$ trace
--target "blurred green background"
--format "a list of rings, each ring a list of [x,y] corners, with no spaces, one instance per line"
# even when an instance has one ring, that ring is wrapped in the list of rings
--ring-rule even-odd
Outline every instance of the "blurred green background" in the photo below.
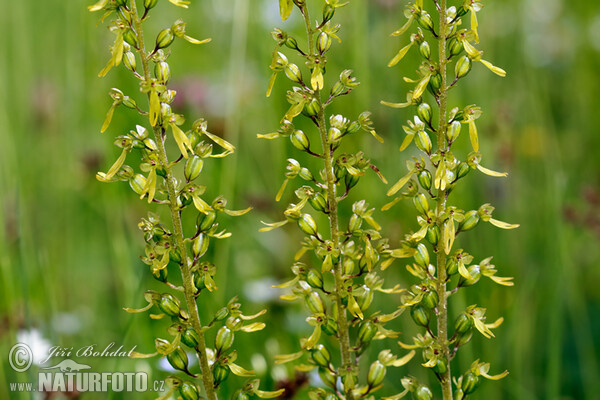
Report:
[[[453,368],[464,371],[476,357],[492,364],[492,374],[508,369],[511,375],[499,382],[485,382],[473,397],[483,399],[600,399],[600,268],[600,156],[600,112],[600,3],[587,0],[508,0],[489,2],[479,15],[481,44],[485,58],[507,70],[508,76],[501,80],[477,63],[466,81],[452,92],[451,107],[476,103],[486,112],[478,122],[485,166],[510,173],[509,179],[495,179],[472,173],[452,199],[464,210],[489,202],[496,206],[495,218],[522,224],[516,231],[501,231],[487,224],[458,242],[479,260],[492,254],[501,276],[514,276],[516,285],[511,289],[484,282],[452,299],[453,313],[472,303],[487,308],[490,320],[506,317],[493,340],[476,337],[458,356]],[[95,343],[100,349],[112,342],[143,352],[153,352],[153,336],[163,336],[166,323],[123,312],[122,307],[141,307],[143,290],[160,288],[139,259],[144,245],[136,224],[148,208],[123,184],[102,185],[94,177],[95,171],[107,169],[118,155],[111,138],[132,128],[139,119],[119,108],[107,133],[98,132],[111,101],[107,90],[115,86],[142,102],[135,83],[121,67],[100,80],[96,74],[105,65],[112,36],[87,9],[88,1],[39,1],[3,1],[0,16],[0,79],[4,93],[0,98],[0,355],[0,399],[31,397],[7,391],[9,382],[35,381],[33,372],[17,374],[7,365],[9,347],[28,334],[31,342],[77,348]],[[213,248],[219,291],[201,300],[204,319],[236,294],[249,314],[268,307],[267,328],[258,334],[236,335],[241,364],[255,369],[267,389],[294,372],[272,365],[273,354],[298,351],[298,338],[310,332],[304,309],[279,302],[271,284],[285,280],[300,238],[294,228],[259,234],[260,220],[279,221],[284,204],[274,203],[288,157],[298,157],[287,141],[257,141],[256,134],[274,131],[287,107],[284,94],[290,83],[280,75],[270,100],[264,95],[270,74],[269,66],[274,45],[269,33],[276,26],[295,34],[303,31],[297,16],[281,24],[276,0],[204,0],[184,11],[162,1],[148,23],[151,36],[183,15],[190,35],[198,38],[213,37],[210,45],[194,46],[179,40],[171,48],[172,87],[179,91],[174,109],[191,119],[207,117],[211,131],[223,136],[238,148],[233,156],[211,162],[203,175],[209,199],[223,193],[234,210],[254,206],[252,214],[223,222],[234,235]],[[379,100],[403,101],[409,87],[401,77],[414,75],[417,61],[414,53],[393,69],[384,66],[408,39],[388,36],[404,22],[404,0],[356,0],[336,13],[343,43],[333,43],[327,77],[330,85],[343,68],[353,68],[362,85],[353,93],[333,108],[352,119],[367,108],[386,143],[382,145],[366,135],[354,137],[353,147],[362,149],[391,182],[405,174],[404,162],[412,153],[396,151],[404,135],[400,126],[413,116],[409,110],[393,110],[379,105]],[[392,211],[376,213],[393,245],[416,224],[410,204],[399,203]],[[169,375],[156,360],[100,358],[88,361],[95,371],[148,370],[154,380]],[[364,198],[378,209],[387,202],[386,188],[374,174],[362,179],[353,199]],[[400,392],[399,378],[409,373],[433,382],[433,377],[416,363],[388,372],[382,396]],[[385,273],[387,285],[413,283],[401,263],[397,262]],[[393,325],[407,343],[415,328],[406,314]],[[371,357],[385,347],[401,352],[393,340],[373,347]],[[389,312],[394,306],[381,297],[375,306]],[[458,152],[467,153],[467,141],[462,140]],[[229,378],[227,388],[243,381]],[[83,399],[106,398],[88,393]]]

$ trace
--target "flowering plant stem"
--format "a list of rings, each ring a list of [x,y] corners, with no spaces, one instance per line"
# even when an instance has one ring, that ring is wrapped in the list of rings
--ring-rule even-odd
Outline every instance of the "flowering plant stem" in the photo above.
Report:
[[[439,346],[443,352],[442,356],[445,360],[448,367],[441,377],[441,381],[443,396],[443,400],[452,400],[452,390],[450,360],[450,353],[448,341],[447,324],[448,314],[446,284],[447,279],[446,272],[446,254],[442,251],[437,252],[437,292],[439,300],[438,307],[437,332],[437,338]],[[442,152],[446,150],[447,146],[446,136],[447,124],[447,80],[446,67],[447,63],[446,52],[447,29],[446,12],[446,0],[440,0],[439,13],[440,28],[439,33],[439,70],[441,77],[441,81],[439,99],[439,120],[437,136],[438,151]],[[446,188],[438,195],[437,202],[437,215],[443,215],[446,211],[446,202],[448,195],[448,189]],[[443,223],[440,218],[437,225],[442,233],[441,242],[444,243],[444,229]]]
[[[327,132],[324,107],[321,96],[321,90],[317,89],[314,96],[318,101],[317,112],[318,127],[323,151],[323,156],[327,186],[328,217],[331,237],[335,250],[339,250],[340,246],[338,220],[338,201],[336,193],[336,180],[333,167],[334,155],[334,150],[327,137]],[[342,363],[342,368],[351,368],[355,361],[350,350],[349,328],[346,310],[342,303],[343,280],[341,266],[341,258],[333,266],[335,289],[335,301],[338,312],[338,331]],[[316,52],[314,42],[308,7],[304,2],[301,10],[304,17],[308,40],[310,55],[315,57],[319,56]],[[346,395],[348,400],[354,400],[352,388],[347,388]]]
[[[185,299],[193,328],[198,334],[199,339],[196,351],[199,357],[203,383],[207,398],[211,400],[217,400],[217,396],[214,388],[213,377],[209,366],[206,342],[201,323],[195,294],[195,290],[190,269],[182,226],[180,211],[177,204],[177,197],[175,185],[175,179],[172,173],[165,147],[164,136],[161,125],[156,124],[153,128],[154,135],[158,150],[159,161],[165,172],[165,179],[173,228],[173,233],[177,247],[181,254],[182,261],[180,265]],[[142,22],[137,10],[135,0],[131,2],[133,23],[137,34],[137,39],[139,44],[138,53],[141,59],[145,80],[150,80],[149,56],[146,51],[143,32]],[[150,93],[147,94],[150,102]]]

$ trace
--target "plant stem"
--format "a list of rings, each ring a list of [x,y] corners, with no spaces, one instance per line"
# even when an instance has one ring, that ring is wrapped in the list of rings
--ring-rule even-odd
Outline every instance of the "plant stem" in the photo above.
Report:
[[[200,365],[203,383],[207,398],[211,400],[218,400],[214,388],[213,378],[208,361],[206,343],[199,315],[192,278],[182,225],[180,211],[177,206],[177,197],[174,177],[168,159],[165,147],[163,127],[157,123],[153,130],[158,149],[159,161],[165,172],[165,178],[173,227],[173,235],[182,260],[180,266],[184,290],[185,299],[193,328],[198,333],[199,343],[196,350],[200,360]],[[150,80],[149,58],[146,52],[143,35],[142,22],[138,14],[135,0],[131,4],[133,21],[137,35],[139,46],[138,52],[141,58],[145,80]]]
[[[447,366],[446,372],[441,375],[441,382],[443,397],[444,400],[452,400],[453,397],[452,390],[450,360],[450,351],[448,343],[448,335],[447,326],[448,314],[446,284],[447,279],[446,272],[446,254],[443,246],[438,246],[437,259],[437,292],[439,299],[437,321],[437,338],[438,344],[442,350],[442,357],[445,359]],[[437,133],[437,141],[438,151],[443,152],[447,150],[446,134],[447,126],[447,96],[448,88],[447,84],[446,67],[447,62],[446,53],[446,39],[447,35],[446,10],[446,4],[447,0],[440,0],[439,5],[439,19],[440,27],[438,39],[439,69],[441,77],[441,83],[439,99],[439,123]],[[441,217],[446,212],[446,201],[448,194],[448,189],[443,190],[438,190],[437,205],[436,211],[438,218],[437,222],[442,234],[440,239],[440,243],[444,243],[444,229]]]
[[[340,249],[340,243],[338,221],[338,202],[336,192],[336,180],[333,167],[333,156],[334,150],[328,140],[327,135],[325,116],[325,108],[321,98],[321,93],[320,89],[316,89],[314,93],[319,105],[318,109],[317,120],[323,152],[323,158],[325,166],[325,172],[327,183],[327,194],[328,216],[331,238],[335,250]],[[346,310],[342,302],[343,285],[342,268],[342,257],[340,256],[337,263],[333,264],[335,287],[335,301],[338,312],[338,338],[340,346],[342,367],[342,374],[347,373],[354,373],[350,370],[355,366],[356,362],[350,349],[349,326],[347,318]],[[309,51],[309,55],[313,57],[319,57],[315,49],[313,30],[311,26],[308,7],[305,3],[301,8],[305,23],[307,32]],[[345,389],[346,400],[354,400],[353,385],[351,385]]]

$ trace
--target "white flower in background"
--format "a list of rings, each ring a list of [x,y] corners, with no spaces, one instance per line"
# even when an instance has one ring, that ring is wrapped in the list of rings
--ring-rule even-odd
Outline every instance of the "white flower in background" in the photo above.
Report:
[[[42,336],[41,332],[37,329],[31,329],[29,330],[20,330],[17,334],[17,342],[25,344],[31,349],[33,356],[33,363],[38,366],[42,365],[42,361],[46,359],[52,346],[50,342]]]

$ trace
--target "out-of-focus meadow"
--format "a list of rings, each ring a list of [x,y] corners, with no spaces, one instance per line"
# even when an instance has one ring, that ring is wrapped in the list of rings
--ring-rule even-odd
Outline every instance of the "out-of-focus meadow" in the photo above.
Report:
[[[507,180],[471,173],[453,199],[467,210],[488,202],[496,206],[495,217],[522,225],[515,231],[501,231],[487,224],[459,240],[478,260],[493,255],[501,276],[515,276],[515,287],[505,288],[486,282],[452,299],[451,311],[475,303],[486,308],[490,319],[506,317],[493,340],[477,336],[458,356],[457,366],[464,371],[476,357],[492,364],[492,374],[508,368],[510,375],[500,382],[485,382],[474,397],[484,399],[598,399],[600,391],[600,161],[600,111],[600,3],[587,0],[508,0],[487,2],[480,16],[480,38],[485,57],[508,71],[503,80],[476,64],[468,79],[451,94],[450,106],[476,103],[486,112],[478,123],[486,167],[510,172]],[[0,81],[4,90],[0,100],[0,355],[0,399],[30,397],[7,391],[9,382],[34,381],[33,373],[16,374],[7,363],[8,350],[25,333],[41,335],[35,342],[77,348],[95,343],[101,348],[111,343],[152,353],[154,335],[164,335],[165,323],[123,312],[121,308],[143,306],[142,291],[159,288],[140,259],[144,244],[136,223],[148,211],[125,184],[103,184],[94,179],[95,171],[108,169],[118,154],[111,140],[137,123],[125,109],[118,109],[107,133],[98,132],[111,101],[107,91],[115,86],[142,101],[136,83],[122,67],[100,80],[96,74],[105,65],[112,36],[86,8],[88,1],[4,1],[0,15]],[[273,354],[298,351],[298,337],[309,334],[305,309],[280,302],[270,285],[285,280],[300,238],[292,228],[259,234],[260,220],[279,221],[284,206],[274,201],[288,157],[295,156],[287,142],[257,140],[256,134],[274,131],[287,107],[284,95],[290,83],[280,75],[271,98],[265,97],[274,42],[269,33],[275,27],[301,33],[298,17],[281,24],[276,0],[208,0],[195,2],[187,12],[162,2],[152,18],[153,35],[181,15],[188,24],[188,32],[197,38],[212,37],[210,45],[194,46],[180,40],[172,46],[171,70],[178,95],[174,109],[192,117],[207,117],[211,131],[223,136],[238,148],[233,156],[212,163],[203,175],[210,196],[225,194],[233,208],[255,207],[250,215],[225,221],[234,237],[219,242],[214,250],[219,290],[201,305],[204,316],[237,294],[250,313],[268,307],[267,328],[256,335],[238,335],[237,347],[242,348],[240,363],[255,369],[267,388],[294,372],[273,365]],[[364,135],[354,139],[391,182],[405,174],[404,162],[412,153],[397,151],[404,134],[400,126],[413,115],[410,110],[395,110],[379,105],[379,100],[403,101],[409,87],[401,77],[413,75],[417,59],[410,56],[393,69],[385,66],[407,39],[388,36],[404,22],[404,0],[356,0],[338,11],[342,44],[334,43],[328,68],[331,80],[344,68],[353,69],[362,86],[338,104],[336,111],[354,117],[368,109],[385,146]],[[411,205],[400,203],[390,211],[376,214],[393,243],[416,226]],[[139,360],[100,358],[88,361],[96,371],[149,370],[154,380],[168,375],[157,359]],[[386,188],[374,174],[362,179],[354,195],[379,208],[387,202]],[[408,373],[434,381],[417,362],[387,372],[385,395],[401,391],[400,378]],[[388,283],[412,284],[402,262],[397,262],[384,274]],[[405,314],[394,325],[407,342],[415,328]],[[393,340],[375,345],[371,355],[384,348],[400,349]],[[81,398],[105,398],[88,394]],[[389,312],[391,304],[379,305]],[[233,388],[234,377],[225,385]]]

